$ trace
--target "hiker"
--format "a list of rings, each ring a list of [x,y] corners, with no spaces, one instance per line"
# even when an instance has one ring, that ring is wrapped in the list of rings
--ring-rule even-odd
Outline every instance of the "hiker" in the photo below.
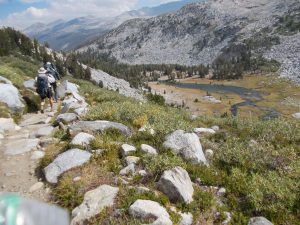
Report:
[[[57,83],[56,81],[60,80],[61,78],[56,68],[51,62],[46,62],[48,63],[44,64],[44,69],[48,70],[47,71],[49,75],[50,74],[55,78],[55,82],[52,83],[51,84],[52,88],[54,92],[54,99],[56,103],[58,100],[57,87]]]
[[[55,82],[55,78],[50,74],[47,74],[47,70],[42,67],[38,70],[38,75],[36,78],[36,82],[37,92],[39,95],[41,99],[41,113],[44,113],[44,109],[45,99],[48,98],[50,102],[51,110],[52,112],[53,110],[53,96],[51,84]]]

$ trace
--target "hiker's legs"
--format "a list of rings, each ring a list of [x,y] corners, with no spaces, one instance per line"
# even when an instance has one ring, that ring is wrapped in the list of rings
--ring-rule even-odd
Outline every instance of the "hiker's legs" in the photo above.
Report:
[[[56,82],[52,84],[51,83],[54,93],[54,99],[56,103],[58,101],[57,90],[57,86]]]
[[[48,96],[51,108],[51,113],[53,110],[53,94],[51,86],[48,90]]]
[[[51,108],[51,113],[53,110],[53,98],[51,98],[53,97],[49,98],[49,100]]]
[[[41,113],[44,113],[44,111],[45,99],[41,99]]]

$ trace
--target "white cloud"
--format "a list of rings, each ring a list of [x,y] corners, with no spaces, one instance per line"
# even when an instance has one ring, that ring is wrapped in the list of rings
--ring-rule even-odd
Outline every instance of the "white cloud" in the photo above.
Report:
[[[133,9],[138,5],[155,5],[177,0],[83,0],[19,0],[23,3],[29,3],[44,2],[48,4],[47,8],[39,9],[40,8],[30,7],[22,12],[18,12],[10,14],[6,19],[0,21],[0,26],[10,26],[14,27],[18,29],[22,29],[27,27],[35,23],[39,22],[44,23],[48,23],[60,19],[65,19],[65,20],[84,16],[107,17],[115,16],[120,14],[123,12]],[[9,2],[12,0],[0,0],[0,4]]]
[[[14,27],[18,29],[22,29],[34,23],[40,22],[44,23],[48,23],[55,20],[60,19],[68,19],[85,16],[108,17],[119,15],[121,13],[130,10],[134,8],[138,1],[139,0],[87,0],[83,1],[79,0],[44,0],[50,6],[44,9],[40,9],[33,7],[28,7],[25,11],[11,14],[4,20],[0,21],[0,25],[6,26],[10,26]],[[20,0],[26,2],[33,2],[38,0]]]

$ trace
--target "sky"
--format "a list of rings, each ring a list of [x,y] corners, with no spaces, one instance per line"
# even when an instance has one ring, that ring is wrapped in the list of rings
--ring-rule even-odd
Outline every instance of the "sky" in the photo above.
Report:
[[[19,29],[23,29],[35,23],[41,22],[42,23],[48,23],[59,19],[63,19],[65,20],[85,16],[107,17],[116,16],[123,12],[148,6],[154,6],[176,0],[0,0],[0,26],[10,26]]]

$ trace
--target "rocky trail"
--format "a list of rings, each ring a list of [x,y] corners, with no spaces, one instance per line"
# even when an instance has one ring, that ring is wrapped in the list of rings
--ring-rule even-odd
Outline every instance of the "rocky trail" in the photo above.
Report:
[[[0,186],[2,192],[15,192],[25,197],[31,198],[44,201],[48,201],[49,188],[48,190],[41,181],[41,176],[38,171],[39,161],[44,155],[45,145],[52,141],[52,133],[54,128],[50,125],[49,125],[54,115],[54,112],[49,112],[49,108],[44,114],[37,114],[31,113],[24,115],[18,127],[11,119],[1,119],[2,128],[4,128],[7,132],[1,136],[0,153],[0,158],[1,162],[0,169]]]

